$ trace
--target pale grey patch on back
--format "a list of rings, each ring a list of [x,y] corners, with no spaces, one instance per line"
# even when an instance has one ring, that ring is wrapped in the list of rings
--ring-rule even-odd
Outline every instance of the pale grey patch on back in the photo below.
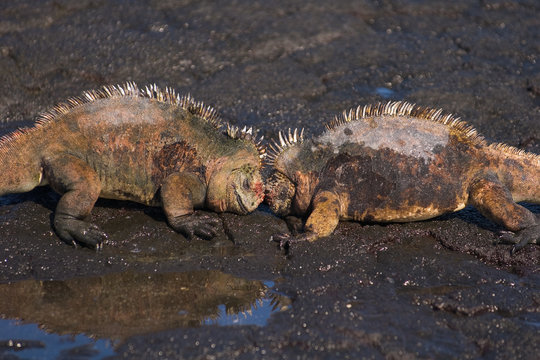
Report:
[[[108,127],[135,126],[154,126],[160,119],[163,116],[164,112],[160,110],[160,104],[144,98],[127,97],[107,98],[87,103],[72,110],[70,114],[74,116],[81,115],[85,115],[88,117],[92,117],[92,121],[86,121],[82,124],[80,124],[81,128],[86,128],[90,129],[105,125]]]
[[[384,115],[354,121],[346,123],[326,132],[316,139],[317,144],[331,146],[336,154],[342,146],[349,143],[362,145],[375,150],[389,149],[406,156],[423,159],[427,162],[433,160],[438,149],[447,145],[449,141],[449,126],[432,121],[405,116],[392,116]]]

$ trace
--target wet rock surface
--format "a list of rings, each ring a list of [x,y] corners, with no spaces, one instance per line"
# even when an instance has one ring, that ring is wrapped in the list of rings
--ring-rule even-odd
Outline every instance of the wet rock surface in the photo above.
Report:
[[[0,113],[2,134],[31,123],[35,115],[66,98],[103,85],[131,81],[169,86],[217,108],[232,124],[256,126],[267,139],[277,136],[277,130],[305,126],[307,135],[318,134],[336,113],[355,105],[388,100],[405,100],[454,112],[488,138],[540,154],[540,93],[538,29],[540,6],[536,1],[335,1],[217,2],[209,1],[47,1],[25,0],[0,4]],[[285,256],[269,239],[272,234],[286,230],[286,222],[271,215],[265,207],[245,217],[217,213],[224,230],[212,241],[187,241],[168,227],[160,210],[129,203],[100,200],[91,216],[109,235],[109,242],[100,253],[64,245],[51,230],[51,214],[59,197],[46,187],[31,193],[0,198],[0,283],[37,280],[71,281],[129,272],[158,274],[216,270],[247,281],[275,281],[274,290],[292,300],[290,309],[272,315],[266,325],[180,327],[128,337],[115,349],[119,357],[149,359],[155,358],[246,359],[256,357],[279,358],[500,358],[533,359],[540,351],[540,247],[530,245],[513,257],[506,245],[494,246],[499,228],[470,209],[422,223],[377,225],[341,223],[334,235],[311,244],[298,244]],[[540,207],[530,207],[538,215]]]

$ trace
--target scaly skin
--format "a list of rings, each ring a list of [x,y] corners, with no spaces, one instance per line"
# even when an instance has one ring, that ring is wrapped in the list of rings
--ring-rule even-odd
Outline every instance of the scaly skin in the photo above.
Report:
[[[49,185],[62,195],[55,212],[54,225],[57,235],[66,242],[100,248],[107,235],[95,225],[85,221],[99,197],[132,201],[152,206],[162,206],[171,227],[189,238],[196,236],[209,239],[216,234],[218,221],[214,218],[194,213],[194,209],[204,208],[219,212],[227,211],[244,214],[254,210],[263,199],[264,191],[260,172],[262,151],[253,138],[252,130],[242,130],[228,126],[224,134],[215,111],[187,97],[179,97],[171,90],[162,91],[154,85],[140,91],[135,84],[128,83],[123,86],[112,86],[84,93],[81,98],[73,98],[42,115],[34,128],[20,130],[0,139],[0,195],[30,191],[37,186]]]
[[[284,248],[297,241],[312,241],[331,234],[340,220],[354,220],[362,222],[402,222],[422,220],[462,209],[468,204],[475,206],[482,214],[514,233],[505,233],[501,238],[502,242],[514,243],[513,252],[530,243],[539,243],[540,225],[535,215],[516,202],[522,201],[540,203],[540,156],[522,151],[503,144],[489,144],[473,129],[450,115],[441,115],[440,111],[417,107],[400,101],[375,106],[359,107],[336,119],[321,136],[305,141],[295,132],[286,136],[280,135],[280,141],[273,146],[274,153],[269,155],[273,162],[274,172],[267,183],[266,201],[274,212],[283,216],[291,214],[307,217],[304,233],[296,236],[278,234],[273,237]]]

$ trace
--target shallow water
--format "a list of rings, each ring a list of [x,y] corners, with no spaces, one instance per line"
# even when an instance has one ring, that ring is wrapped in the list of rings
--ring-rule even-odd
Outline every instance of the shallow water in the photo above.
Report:
[[[11,354],[23,359],[42,359],[71,358],[77,356],[86,359],[100,359],[114,354],[114,344],[111,340],[105,339],[100,339],[96,340],[82,334],[76,335],[61,335],[49,333],[42,329],[36,324],[24,324],[16,320],[0,319],[0,355],[5,356]]]
[[[43,281],[29,280],[0,285],[3,296],[0,300],[0,315],[6,319],[0,320],[0,354],[14,354],[25,359],[34,359],[79,356],[89,359],[99,359],[114,354],[114,345],[131,336],[183,327],[251,325],[264,326],[271,315],[277,311],[287,310],[290,303],[287,298],[272,291],[275,282],[242,279],[217,271],[192,271],[194,272],[157,274],[139,273],[120,273],[88,278],[78,278],[61,281]]]

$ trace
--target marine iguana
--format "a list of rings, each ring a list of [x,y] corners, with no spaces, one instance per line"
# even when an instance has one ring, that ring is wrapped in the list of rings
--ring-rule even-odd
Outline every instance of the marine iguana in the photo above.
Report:
[[[207,215],[195,214],[193,209],[205,208],[219,212],[228,211],[244,215],[253,210],[264,200],[264,186],[260,172],[264,151],[252,128],[248,129],[227,125],[225,130],[215,110],[195,101],[189,96],[180,96],[172,89],[161,90],[155,84],[140,90],[133,82],[84,92],[80,97],[71,98],[41,115],[33,127],[20,129],[0,138],[0,195],[27,192],[38,186],[48,185],[62,195],[55,210],[53,225],[57,235],[67,243],[83,245],[100,249],[107,235],[94,224],[85,221],[98,197],[132,201],[152,206],[162,206],[170,227],[189,238],[196,236],[207,238],[215,237],[218,220]]]
[[[488,218],[516,234],[506,232],[501,235],[501,241],[515,244],[512,252],[530,243],[540,243],[540,222],[532,212],[515,202],[524,201],[540,204],[540,156],[500,143],[489,143],[471,127],[451,114],[443,114],[441,110],[427,108],[399,101],[375,105],[360,106],[334,118],[322,135],[306,141],[298,130],[279,133],[279,140],[270,145],[268,159],[274,170],[266,185],[266,200],[272,211],[281,216],[291,214],[308,216],[304,228],[305,232],[299,235],[279,234],[272,237],[284,248],[297,241],[312,241],[331,234],[341,220],[353,220],[363,222],[404,222],[422,220],[462,209],[468,204],[472,205]]]

